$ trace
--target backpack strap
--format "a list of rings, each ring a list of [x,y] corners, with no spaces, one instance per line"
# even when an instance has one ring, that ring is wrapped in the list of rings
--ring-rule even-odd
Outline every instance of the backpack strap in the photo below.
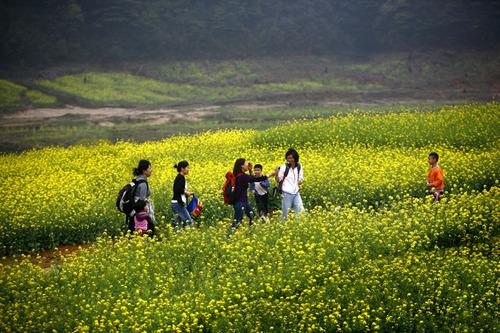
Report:
[[[236,176],[234,175],[230,172],[229,172],[227,173],[226,174],[226,178],[227,182],[230,182],[232,188],[234,189],[235,185]]]
[[[290,167],[289,163],[284,164],[286,165],[284,175],[282,181],[283,184],[289,172],[290,168]]]
[[[299,183],[300,175],[301,168],[301,164],[299,163],[297,163],[297,172],[298,170],[297,179],[297,183]]]
[[[285,179],[287,176],[289,172],[290,168],[290,164],[288,163],[286,163],[286,168],[284,174],[284,176],[282,181],[284,184]],[[301,165],[300,163],[296,163],[298,164],[296,165],[298,173],[297,178],[297,184],[299,181],[300,173],[301,169]]]

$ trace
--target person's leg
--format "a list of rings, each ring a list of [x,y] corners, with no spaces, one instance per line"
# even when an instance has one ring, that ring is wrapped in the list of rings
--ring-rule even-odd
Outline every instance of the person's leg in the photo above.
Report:
[[[244,209],[241,203],[239,202],[233,203],[234,215],[233,221],[230,227],[228,228],[227,233],[228,237],[231,234],[233,229],[237,229],[241,223],[241,222],[243,218],[243,209]]]
[[[181,206],[180,209],[180,217],[182,221],[183,225],[183,229],[186,229],[186,225],[189,225],[190,228],[192,228],[193,221],[186,207],[185,206]]]
[[[295,215],[297,215],[301,213],[304,209],[303,204],[300,193],[297,193],[293,198],[293,207]]]
[[[257,211],[259,216],[263,216],[264,212],[264,207],[263,196],[259,195],[260,194],[255,194],[255,198],[257,209]]]
[[[435,200],[435,202],[439,202],[441,199],[441,197],[443,193],[443,191],[436,191],[438,190],[432,192],[434,196]]]
[[[266,217],[268,216],[269,212],[269,207],[268,209],[269,201],[269,193],[268,195],[267,193],[262,196],[261,197],[263,208],[263,212]]]
[[[176,233],[178,231],[181,219],[180,216],[179,204],[177,203],[171,203],[171,207],[174,215],[174,233]]]
[[[155,233],[155,225],[150,218],[149,220],[148,218],[148,226],[147,224],[148,233],[149,237],[153,237]]]
[[[253,210],[249,204],[250,203],[245,203],[243,206],[245,213],[249,219],[249,225],[251,226],[253,223],[253,219],[255,215],[254,211]]]
[[[293,202],[293,195],[285,192],[283,192],[282,195],[282,223],[287,218],[288,214],[289,211],[292,206]]]
[[[135,230],[135,225],[134,218],[127,215],[126,214],[126,219],[127,231],[130,231],[131,235]]]

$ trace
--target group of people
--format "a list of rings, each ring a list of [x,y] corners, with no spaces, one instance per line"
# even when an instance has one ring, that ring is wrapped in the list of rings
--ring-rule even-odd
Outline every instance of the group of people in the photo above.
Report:
[[[285,153],[286,163],[277,168],[267,175],[263,175],[263,168],[261,164],[252,165],[252,163],[242,158],[237,159],[234,165],[232,173],[232,177],[234,177],[234,192],[232,202],[234,210],[234,216],[232,224],[227,231],[228,235],[242,223],[244,213],[248,218],[251,226],[256,215],[249,203],[248,196],[248,188],[253,193],[257,207],[258,215],[264,220],[268,220],[269,208],[270,184],[269,179],[275,177],[277,184],[277,192],[281,193],[282,213],[282,222],[286,219],[291,209],[293,209],[295,214],[300,214],[304,209],[300,193],[300,188],[304,180],[304,175],[303,170],[299,161],[299,153],[294,149],[291,148]]]
[[[227,231],[228,236],[240,226],[245,215],[248,216],[250,226],[257,217],[249,202],[248,189],[254,196],[257,207],[257,216],[267,222],[269,213],[269,197],[277,193],[281,195],[282,221],[285,221],[292,208],[296,215],[300,215],[304,208],[300,192],[301,186],[304,181],[304,173],[299,160],[299,153],[291,147],[285,154],[286,162],[268,174],[264,176],[262,164],[254,165],[244,158],[238,158],[235,163],[231,174],[232,178],[232,197],[231,204],[234,210],[234,219]],[[142,159],[133,171],[137,185],[134,194],[135,212],[133,217],[127,217],[128,231],[153,235],[155,231],[155,221],[153,204],[149,198],[151,194],[147,179],[152,173],[151,162]],[[175,165],[177,173],[173,186],[173,195],[171,201],[171,207],[174,217],[174,233],[180,228],[193,227],[193,220],[187,209],[188,198],[194,195],[188,188],[186,177],[189,173],[189,163],[184,160]],[[439,202],[444,191],[444,173],[438,164],[439,156],[435,152],[429,154],[428,161],[430,166],[426,184],[435,201]],[[276,181],[275,193],[271,193],[269,180],[274,177]]]

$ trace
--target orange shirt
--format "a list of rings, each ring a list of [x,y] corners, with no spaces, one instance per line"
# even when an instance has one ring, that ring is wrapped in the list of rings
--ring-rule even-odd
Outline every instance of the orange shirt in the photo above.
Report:
[[[436,165],[436,166],[430,169],[428,173],[428,182],[433,184],[433,189],[438,190],[443,190],[444,188],[444,174],[442,170],[439,165]]]

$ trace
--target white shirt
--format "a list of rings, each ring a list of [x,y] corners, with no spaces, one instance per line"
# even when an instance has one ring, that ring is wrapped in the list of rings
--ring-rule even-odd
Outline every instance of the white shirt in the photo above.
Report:
[[[260,182],[256,182],[254,183],[255,189],[255,190],[257,193],[257,194],[261,195],[261,196],[266,194],[267,192],[267,190],[262,186]]]
[[[288,174],[284,180],[282,188],[282,191],[288,193],[293,194],[297,194],[299,191],[299,183],[302,183],[304,180],[303,167],[300,168],[300,172],[299,174],[297,165],[294,169],[290,167]],[[278,177],[280,181],[283,180],[286,168],[286,164],[284,164],[280,167]]]

